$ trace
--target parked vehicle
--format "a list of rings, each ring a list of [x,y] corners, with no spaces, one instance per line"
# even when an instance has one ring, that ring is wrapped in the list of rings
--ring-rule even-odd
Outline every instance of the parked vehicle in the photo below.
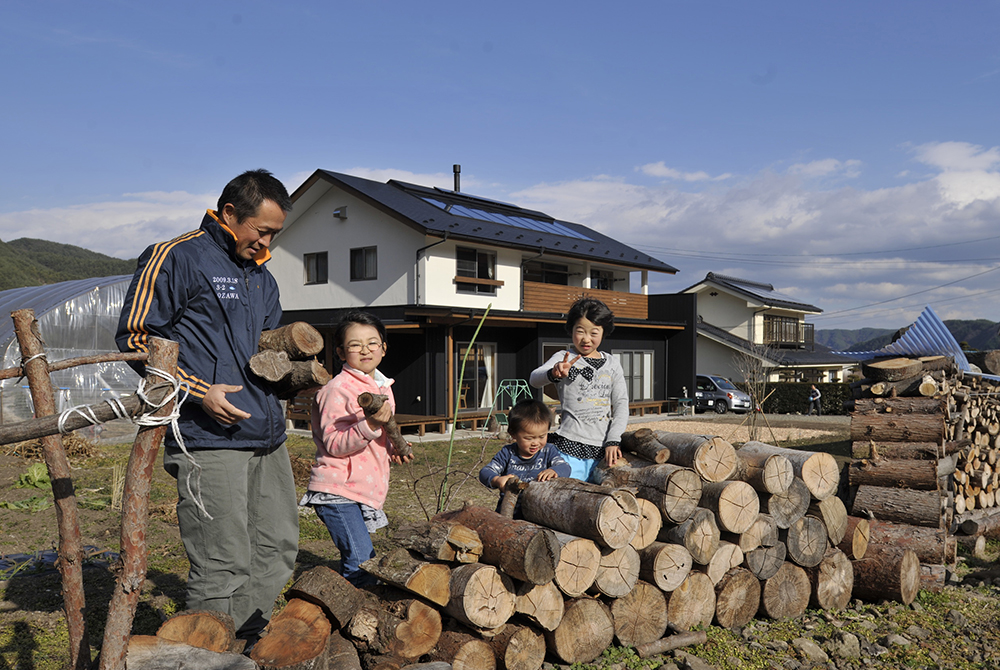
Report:
[[[695,412],[714,409],[717,414],[724,414],[730,410],[737,412],[749,412],[753,407],[753,402],[751,396],[740,390],[727,379],[716,375],[696,375]]]

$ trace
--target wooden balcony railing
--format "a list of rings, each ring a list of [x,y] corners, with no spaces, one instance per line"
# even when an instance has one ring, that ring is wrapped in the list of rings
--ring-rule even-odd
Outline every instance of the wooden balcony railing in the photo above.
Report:
[[[787,317],[766,317],[764,321],[764,335],[763,339],[765,344],[782,348],[795,348],[814,349],[814,324],[801,322]]]
[[[574,302],[584,296],[592,297],[603,301],[617,317],[635,319],[648,319],[648,295],[611,291],[525,281],[523,285],[524,294],[522,308],[525,312],[545,312],[566,313]]]

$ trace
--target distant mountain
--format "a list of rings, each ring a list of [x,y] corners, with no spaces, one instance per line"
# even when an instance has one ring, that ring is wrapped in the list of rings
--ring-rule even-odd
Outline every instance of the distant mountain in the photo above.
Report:
[[[855,344],[885,335],[890,336],[896,331],[882,328],[862,328],[853,330],[845,329],[832,329],[816,330],[814,337],[816,342],[824,345],[835,351],[846,351],[851,349]]]
[[[123,260],[71,245],[29,238],[22,238],[5,243],[0,240],[0,290],[30,286],[44,285],[64,281],[133,273],[136,267],[136,259]]]
[[[890,343],[895,330],[868,328],[854,330],[836,329],[815,331],[815,341],[837,351],[869,351],[878,349]],[[959,343],[966,343],[969,349],[980,350],[1000,349],[1000,324],[987,320],[948,320],[943,322]]]

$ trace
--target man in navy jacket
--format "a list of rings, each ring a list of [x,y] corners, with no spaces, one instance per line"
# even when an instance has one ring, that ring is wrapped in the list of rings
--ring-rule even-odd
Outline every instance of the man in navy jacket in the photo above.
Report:
[[[266,383],[249,372],[249,358],[256,353],[261,331],[278,327],[281,315],[277,283],[264,266],[274,235],[280,232],[291,202],[285,187],[265,169],[243,173],[225,186],[216,211],[209,210],[199,229],[147,248],[140,258],[120,316],[116,340],[121,351],[146,351],[150,335],[179,342],[178,377],[190,386],[190,396],[180,409],[179,424],[183,445],[168,431],[165,441],[164,468],[177,479],[179,500],[177,507],[181,535],[191,565],[187,585],[187,608],[223,611],[233,616],[238,636],[252,645],[268,621],[276,599],[292,573],[298,542],[298,514],[280,403]]]

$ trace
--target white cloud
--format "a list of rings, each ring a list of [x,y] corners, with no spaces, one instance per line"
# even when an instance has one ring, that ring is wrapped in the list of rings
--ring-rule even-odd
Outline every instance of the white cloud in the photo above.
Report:
[[[713,177],[704,171],[692,172],[684,172],[666,166],[664,160],[659,162],[646,164],[636,169],[650,176],[681,181],[691,182],[710,181],[720,181],[728,179],[732,177],[731,173],[726,173]]]
[[[944,142],[928,143],[915,147],[914,152],[917,160],[927,165],[938,168],[943,171],[956,171],[963,172],[988,170],[1000,164],[1000,147],[985,149],[981,146],[963,142],[953,142]]]
[[[857,178],[860,174],[861,161],[853,159],[842,161],[830,158],[804,163],[796,163],[789,168],[788,173],[809,178],[823,177],[838,174],[850,178]]]

